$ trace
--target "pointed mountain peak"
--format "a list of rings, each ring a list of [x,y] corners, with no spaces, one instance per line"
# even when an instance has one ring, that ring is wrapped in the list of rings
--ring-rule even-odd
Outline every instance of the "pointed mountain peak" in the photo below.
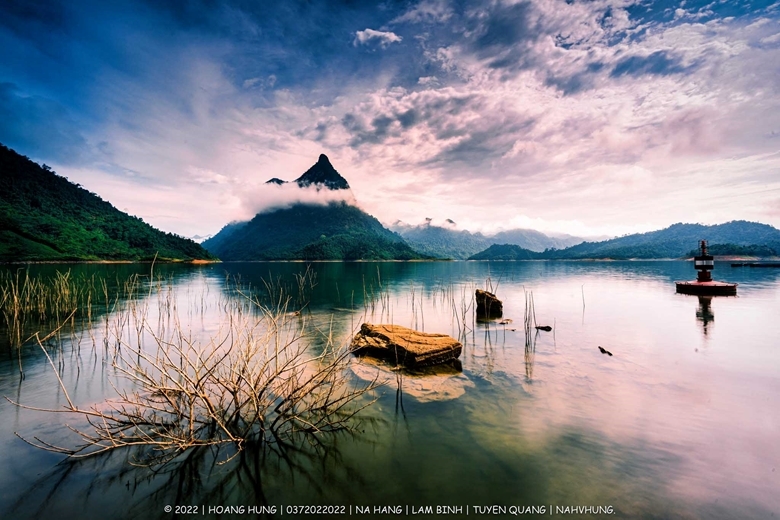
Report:
[[[266,181],[266,184],[272,184],[281,185],[286,183],[287,182],[280,179],[275,177],[276,178],[271,178],[270,180]]]
[[[326,155],[322,154],[319,157],[318,162],[314,165],[295,181],[301,187],[307,187],[311,185],[321,185],[328,189],[334,190],[345,189],[350,189],[347,181],[334,169]]]

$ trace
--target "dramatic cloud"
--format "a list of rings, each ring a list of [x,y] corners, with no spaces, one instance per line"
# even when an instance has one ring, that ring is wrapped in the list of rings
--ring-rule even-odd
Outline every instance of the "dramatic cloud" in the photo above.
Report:
[[[326,0],[253,7],[237,1],[223,0],[204,4],[104,3],[38,3],[26,9],[13,4],[0,7],[0,142],[44,163],[123,208],[166,230],[188,235],[213,233],[226,222],[293,199],[284,189],[274,193],[262,184],[267,178],[297,178],[324,152],[348,180],[360,205],[385,222],[453,219],[461,229],[494,230],[515,226],[585,235],[616,234],[653,229],[681,221],[719,222],[742,218],[780,225],[776,194],[780,191],[780,96],[778,90],[780,41],[778,5],[703,2],[504,0],[491,2],[430,0],[408,3],[334,5]]]

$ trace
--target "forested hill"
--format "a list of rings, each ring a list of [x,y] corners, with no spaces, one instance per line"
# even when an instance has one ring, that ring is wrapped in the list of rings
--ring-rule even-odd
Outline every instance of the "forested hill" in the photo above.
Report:
[[[600,242],[587,242],[560,250],[548,250],[543,253],[544,258],[576,259],[581,258],[611,258],[616,259],[639,258],[675,258],[686,257],[698,246],[698,242],[703,239],[708,241],[711,247],[717,245],[721,254],[732,254],[730,250],[735,246],[749,246],[753,248],[764,246],[776,252],[780,252],[780,230],[766,224],[744,221],[733,221],[722,224],[708,226],[699,224],[689,224],[679,223],[661,230],[640,234],[634,234]]]
[[[522,260],[534,260],[541,259],[542,253],[531,251],[514,244],[494,244],[485,250],[470,257],[469,260],[513,261]]]
[[[661,230],[640,234],[635,234],[599,242],[586,242],[564,249],[549,249],[541,253],[532,253],[517,247],[495,246],[469,258],[476,260],[570,259],[644,259],[681,258],[694,256],[700,240],[708,240],[711,254],[725,255],[773,256],[780,254],[780,230],[766,224],[744,221],[733,221],[727,223],[709,226],[698,224],[676,224]]]
[[[295,203],[290,207],[259,213],[249,222],[231,222],[212,238],[203,242],[204,247],[226,261],[291,260],[406,260],[428,258],[423,254],[416,252],[397,234],[383,227],[379,221],[356,206],[345,201],[331,201],[326,203],[327,198],[322,198],[319,203]],[[334,168],[325,154],[319,156],[318,161],[294,182],[300,190],[313,189],[320,195],[349,191],[349,184]],[[286,184],[282,179],[273,178],[266,183],[278,186]]]
[[[472,233],[466,230],[456,228],[455,222],[448,219],[444,225],[434,225],[429,218],[426,222],[418,225],[408,225],[398,220],[390,229],[399,233],[410,246],[421,253],[441,258],[466,259],[484,250],[494,244],[514,244],[523,249],[540,252],[550,248],[563,248],[583,242],[583,239],[571,236],[557,237],[551,237],[537,231],[528,229],[513,229],[500,232],[494,235],[484,235],[478,232]]]
[[[0,144],[0,261],[115,260],[138,260],[153,259],[156,253],[159,259],[191,260],[196,259],[214,259],[213,255],[191,240],[157,230],[140,219],[121,212],[98,196],[63,178],[44,165],[40,166],[29,159]]]
[[[258,214],[249,222],[228,224],[221,232],[203,243],[206,248],[225,260],[354,260],[361,259],[384,260],[407,260],[424,258],[424,256],[412,250],[400,236],[384,228],[378,220],[354,206],[341,202],[335,202],[325,205],[297,204],[289,208]]]

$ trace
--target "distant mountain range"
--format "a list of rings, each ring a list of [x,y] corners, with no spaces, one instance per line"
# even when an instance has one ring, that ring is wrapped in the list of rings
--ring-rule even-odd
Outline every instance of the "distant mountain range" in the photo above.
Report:
[[[359,259],[382,260],[401,260],[418,259],[426,257],[411,249],[401,236],[385,228],[378,220],[352,204],[340,201],[320,204],[298,203],[288,207],[258,214],[250,221],[230,223],[213,237],[203,242],[203,247],[224,260],[242,261],[259,260],[355,260]],[[313,188],[317,190],[349,190],[349,184],[333,167],[325,155],[320,155],[317,163],[294,181],[302,189]],[[288,183],[275,177],[266,183],[280,185]]]
[[[602,259],[645,259],[690,257],[695,254],[700,239],[708,240],[711,254],[767,257],[780,255],[780,230],[765,224],[743,221],[734,221],[718,225],[676,224],[662,230],[593,242],[570,236],[551,237],[537,231],[522,229],[504,231],[490,236],[459,229],[451,219],[435,226],[430,219],[417,227],[396,221],[391,230],[347,200],[353,200],[347,180],[338,173],[324,154],[300,177],[290,182],[275,178],[267,181],[288,190],[307,190],[305,200],[322,200],[322,203],[301,202],[260,213],[248,222],[232,222],[200,245],[191,240],[157,230],[140,219],[123,213],[99,197],[12,150],[0,145],[0,261],[127,260],[170,259],[181,260],[205,259],[244,260],[406,260],[428,258],[443,258],[487,260]],[[334,201],[333,195],[344,192],[350,195],[343,200]]]
[[[442,225],[434,225],[431,219],[426,219],[425,223],[414,226],[397,221],[390,229],[400,234],[412,248],[424,254],[439,258],[466,259],[494,244],[513,244],[529,250],[539,252],[552,248],[563,248],[583,242],[584,239],[568,235],[560,237],[551,237],[535,230],[523,229],[516,229],[504,231],[491,235],[485,235],[457,229],[455,222],[449,219]]]
[[[563,249],[549,249],[541,253],[510,245],[494,245],[469,258],[473,260],[517,260],[540,259],[646,259],[691,257],[695,253],[699,241],[703,239],[709,242],[711,253],[721,255],[774,256],[780,253],[780,230],[766,224],[744,221],[733,221],[727,223],[709,226],[698,224],[675,224],[665,229],[641,234],[635,234],[598,242],[586,242]]]
[[[140,219],[122,212],[96,195],[58,175],[45,165],[40,166],[29,159],[0,144],[0,261],[120,260],[150,260],[157,255],[159,259],[191,260],[196,259],[215,259],[210,253],[191,240],[157,230]]]

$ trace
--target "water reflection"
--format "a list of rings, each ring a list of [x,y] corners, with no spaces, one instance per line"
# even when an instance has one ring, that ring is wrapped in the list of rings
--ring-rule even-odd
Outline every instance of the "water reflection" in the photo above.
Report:
[[[533,372],[536,349],[536,342],[539,332],[537,331],[532,337],[526,336],[526,339],[524,351],[525,374],[527,382],[532,382],[533,378]]]
[[[698,298],[699,305],[696,311],[696,317],[702,324],[704,337],[706,337],[708,333],[708,325],[715,320],[713,311],[711,310],[712,296],[700,296]]]
[[[59,459],[33,450],[13,437],[13,431],[55,440],[64,425],[48,417],[21,413],[0,399],[0,453],[0,518],[171,518],[161,510],[165,504],[389,504],[517,504],[615,505],[618,518],[767,518],[780,507],[777,492],[780,452],[777,446],[780,381],[778,377],[780,323],[773,318],[780,292],[776,271],[742,270],[729,278],[740,283],[741,298],[720,298],[717,334],[713,334],[714,316],[711,299],[675,295],[673,281],[684,277],[691,267],[687,262],[539,263],[449,263],[314,263],[317,276],[302,317],[312,327],[311,348],[348,340],[362,322],[393,323],[449,334],[463,342],[462,371],[430,375],[387,371],[388,384],[363,417],[369,419],[357,438],[339,437],[323,446],[303,444],[281,453],[247,448],[226,464],[218,464],[234,453],[194,452],[158,470],[129,467],[127,457],[114,456],[55,466]],[[215,265],[179,273],[175,283],[194,334],[212,335],[219,329],[215,308],[230,295],[224,291],[225,271],[268,293],[263,281],[277,281],[298,293],[296,274],[306,271],[306,264]],[[88,406],[111,395],[110,362],[102,363],[104,346],[93,348],[88,331],[82,353],[59,350],[54,360],[73,397]],[[16,357],[0,360],[0,393],[26,403],[49,407],[61,406],[56,379],[38,349],[23,360],[28,380],[19,382]],[[487,276],[501,277],[500,296],[514,324],[476,323],[470,303],[475,285],[482,287]],[[555,325],[551,332],[524,334],[525,287],[536,295],[540,323]],[[377,370],[355,360],[355,377],[373,379]],[[701,342],[702,328],[708,344],[706,356],[692,353]],[[607,346],[616,356],[599,355],[596,345]],[[123,335],[138,333],[128,324]],[[587,297],[588,321],[582,318]],[[745,348],[728,348],[738,342]]]
[[[355,460],[343,457],[341,445],[358,443],[372,450],[372,440],[359,440],[346,431],[327,441],[268,444],[248,444],[239,452],[225,447],[205,447],[188,450],[177,458],[159,467],[139,466],[133,453],[117,453],[58,465],[41,477],[2,512],[9,518],[63,518],[104,519],[108,511],[111,518],[166,518],[188,516],[165,514],[164,505],[198,506],[197,516],[209,518],[220,517],[208,507],[224,506],[254,506],[258,512],[252,518],[275,518],[286,513],[279,510],[279,488],[289,487],[306,490],[306,498],[313,503],[333,504],[334,490],[364,487],[366,481]],[[375,418],[364,419],[366,428],[386,428],[386,421]],[[293,496],[284,494],[289,503]]]

